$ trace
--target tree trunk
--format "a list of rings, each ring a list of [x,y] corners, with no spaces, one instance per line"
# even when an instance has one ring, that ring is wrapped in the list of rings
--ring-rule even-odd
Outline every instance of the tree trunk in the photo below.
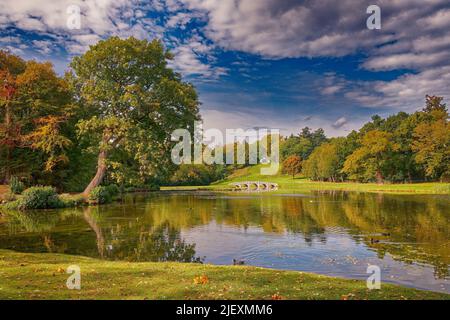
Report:
[[[378,184],[383,184],[383,177],[380,170],[378,169],[376,172],[376,179]]]
[[[98,158],[97,171],[94,177],[84,191],[83,194],[84,197],[88,197],[90,192],[96,187],[99,186],[103,179],[107,170],[106,161],[107,156],[107,152],[105,151],[100,151]]]

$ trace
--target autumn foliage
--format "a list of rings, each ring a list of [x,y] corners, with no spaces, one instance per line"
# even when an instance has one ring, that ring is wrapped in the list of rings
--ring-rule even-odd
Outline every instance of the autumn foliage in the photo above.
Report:
[[[295,178],[295,174],[296,175],[301,172],[302,165],[302,161],[300,157],[296,155],[292,155],[283,161],[283,171],[288,174],[292,175],[293,178]]]

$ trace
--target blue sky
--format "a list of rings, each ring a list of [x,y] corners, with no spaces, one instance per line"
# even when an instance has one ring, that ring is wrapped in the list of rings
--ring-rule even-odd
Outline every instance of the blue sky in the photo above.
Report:
[[[374,114],[387,115],[401,111],[414,111],[423,107],[425,93],[450,97],[450,2],[446,0],[386,0],[382,1],[350,0],[333,1],[329,0],[146,0],[62,0],[58,1],[26,0],[0,0],[0,46],[29,59],[50,60],[61,75],[66,69],[71,57],[84,53],[91,44],[113,35],[151,39],[159,37],[176,56],[170,65],[197,87],[202,104],[201,111],[206,128],[243,128],[262,127],[279,128],[283,134],[295,133],[305,126],[313,128],[323,127],[329,136],[346,135],[350,130],[358,128]],[[381,9],[381,30],[366,29],[367,7],[376,3]],[[77,30],[67,28],[68,10],[71,4],[80,7],[81,28]]]

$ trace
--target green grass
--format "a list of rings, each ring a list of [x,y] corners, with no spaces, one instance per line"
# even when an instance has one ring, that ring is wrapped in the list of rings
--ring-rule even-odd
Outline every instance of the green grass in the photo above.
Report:
[[[275,298],[290,299],[450,299],[450,295],[401,287],[389,284],[382,284],[381,290],[368,290],[364,281],[350,280],[292,271],[281,271],[245,266],[218,266],[182,263],[159,263],[109,262],[84,257],[45,253],[31,254],[0,250],[0,299],[271,299]],[[70,290],[65,286],[68,275],[65,271],[67,267],[74,264],[81,268],[81,290]],[[203,284],[196,284],[194,279],[205,275],[208,280]]]
[[[309,192],[315,190],[339,190],[348,191],[371,192],[376,192],[395,193],[402,194],[406,193],[421,194],[450,194],[450,183],[440,183],[436,182],[424,183],[398,184],[385,184],[381,185],[374,183],[360,183],[346,182],[342,183],[326,182],[318,182],[303,178],[297,177],[294,180],[291,176],[280,174],[269,176],[260,174],[261,165],[258,165],[237,170],[226,179],[208,186],[172,187],[160,188],[163,190],[193,190],[200,189],[219,190],[230,189],[230,183],[245,181],[262,181],[279,183],[280,189],[274,193],[305,192]]]

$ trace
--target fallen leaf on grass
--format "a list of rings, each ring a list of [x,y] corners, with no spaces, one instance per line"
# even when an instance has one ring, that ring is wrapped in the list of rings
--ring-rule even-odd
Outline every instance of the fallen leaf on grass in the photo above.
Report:
[[[195,277],[194,280],[194,284],[205,284],[209,282],[209,280],[207,276],[205,275],[200,275],[202,276]]]
[[[278,294],[273,294],[271,297],[272,300],[282,300],[282,296],[281,296]]]

